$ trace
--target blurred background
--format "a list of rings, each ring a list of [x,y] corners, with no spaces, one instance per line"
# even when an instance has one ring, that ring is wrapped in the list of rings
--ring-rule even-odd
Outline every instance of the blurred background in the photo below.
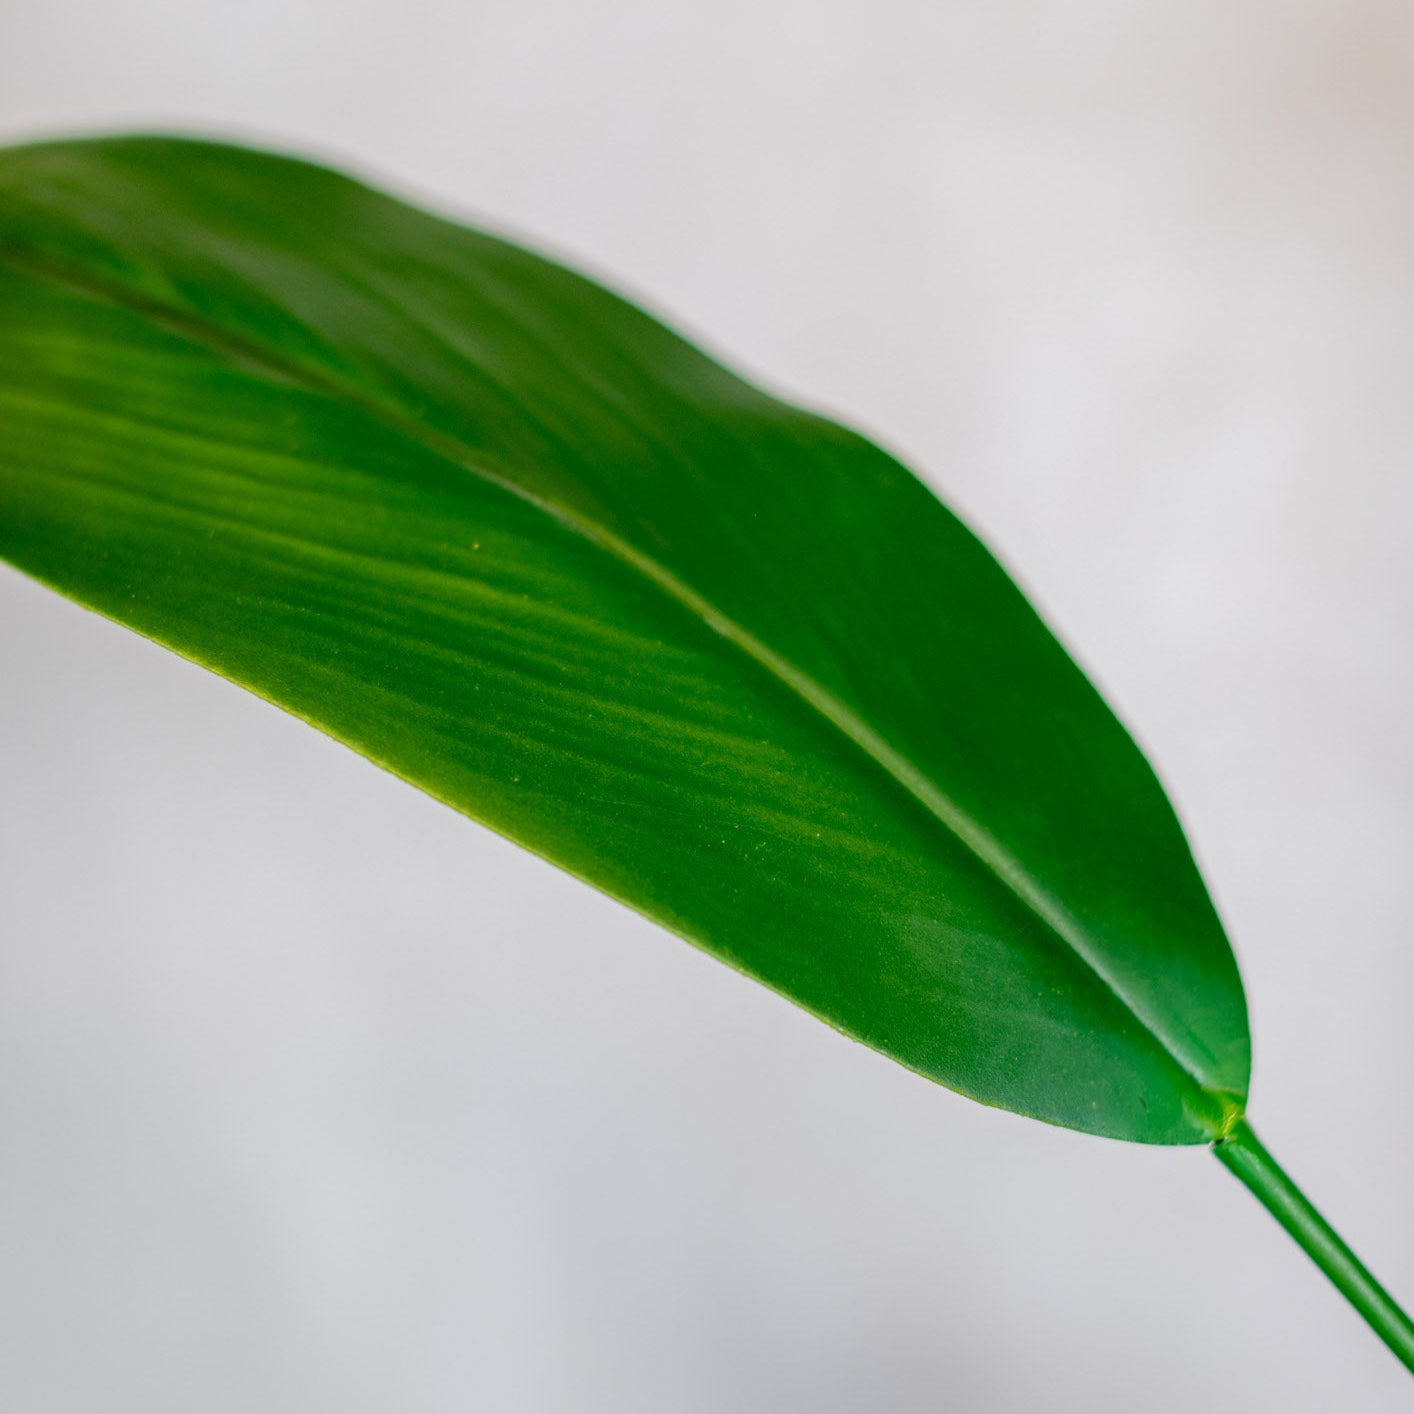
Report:
[[[1408,1377],[1248,1196],[1203,1150],[1152,1150],[1065,1133],[977,1107],[902,1070],[235,689],[0,569],[0,1405],[16,1414],[346,1411],[713,1414],[1408,1409]],[[1233,937],[1249,988],[1256,1048],[1253,1114],[1270,1145],[1391,1288],[1414,1301],[1414,556],[1414,13],[1395,0],[1118,3],[444,0],[0,0],[0,140],[153,127],[234,137],[308,154],[565,256],[638,297],[750,373],[883,439],[965,514],[1019,576],[1143,742],[1172,790]]]

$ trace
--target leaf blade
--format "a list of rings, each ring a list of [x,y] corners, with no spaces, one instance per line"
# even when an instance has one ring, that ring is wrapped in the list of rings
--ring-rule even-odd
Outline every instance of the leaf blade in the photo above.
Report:
[[[902,468],[863,440],[757,393],[615,297],[525,252],[427,216],[304,164],[202,144],[130,140],[13,150],[0,159],[0,267],[8,269],[6,385],[30,389],[48,375],[58,423],[10,407],[4,425],[33,433],[0,480],[0,553],[66,591],[232,676],[766,981],[866,1042],[968,1094],[1076,1127],[1161,1142],[1200,1142],[1246,1094],[1247,1040],[1240,982],[1176,821],[1139,752],[985,549]],[[58,481],[62,430],[97,409],[137,418],[126,489],[185,486],[187,520],[168,551],[186,566],[181,587],[143,577],[157,511],[148,505],[123,564],[124,601],[108,581],[77,583],[96,543],[116,556],[112,495],[105,528],[56,557],[57,520],[19,545],[13,527],[42,518],[31,480]],[[378,694],[411,673],[423,702],[456,703],[461,733],[486,723],[430,653],[493,640],[515,594],[557,609],[515,641],[520,677],[503,692],[536,722],[520,773],[555,783],[529,811],[502,779],[450,777],[456,749],[427,718],[424,744],[391,746],[398,709]],[[259,565],[267,599],[340,629],[324,637],[268,608],[193,641],[192,605],[212,567],[191,558],[203,514],[240,540],[211,469],[213,427],[245,477],[271,419],[314,455],[295,473],[262,462],[266,503],[246,495],[247,534],[220,584],[249,585],[238,562]],[[272,477],[303,528],[340,502],[328,482],[370,448],[380,456],[339,485],[352,506],[315,568],[270,562]],[[527,671],[533,637],[566,675],[564,611],[593,602],[574,622],[609,668],[555,715],[556,683]],[[383,597],[353,623],[312,586],[354,552]],[[403,582],[430,559],[464,615],[456,635],[417,639],[435,615]],[[500,619],[461,604],[492,557],[468,564],[464,543],[502,535]],[[679,685],[656,705],[656,730],[729,774],[723,794],[699,761],[655,754],[644,714],[653,682]],[[750,938],[772,908],[803,910],[827,946],[775,922],[775,938]],[[627,661],[593,638],[591,624],[634,625]],[[111,422],[86,443],[109,477],[122,436]],[[66,329],[87,349],[42,359],[45,332]],[[618,708],[620,722],[589,738],[571,719]],[[74,370],[95,348],[123,351],[106,373]],[[363,693],[366,723],[343,717],[334,699]],[[330,652],[360,665],[349,681],[327,678]],[[367,637],[381,608],[392,648]],[[690,645],[691,668],[652,644]],[[161,478],[133,468],[161,447]],[[485,759],[522,761],[505,737]],[[708,705],[715,739],[683,704]],[[753,849],[733,854],[728,841],[745,826]],[[298,646],[277,666],[271,635]],[[664,838],[690,862],[651,855]],[[827,866],[806,844],[829,837]],[[356,573],[337,581],[358,601]]]

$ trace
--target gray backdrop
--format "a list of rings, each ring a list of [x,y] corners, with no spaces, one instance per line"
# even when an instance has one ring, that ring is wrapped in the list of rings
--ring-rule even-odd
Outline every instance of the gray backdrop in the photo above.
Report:
[[[1245,1193],[1203,1150],[1152,1150],[1073,1135],[979,1108],[908,1074],[251,698],[4,571],[0,602],[0,1406],[14,1414],[482,1410],[554,1414],[1408,1409],[1408,1379]],[[1269,1143],[1392,1287],[1414,1299],[1414,751],[1410,735],[1414,414],[1414,20],[1403,2],[791,3],[457,3],[441,0],[0,0],[0,138],[153,126],[244,137],[332,159],[434,205],[534,239],[634,292],[748,370],[884,438],[967,515],[1023,580],[1147,746],[1174,793],[1234,938],[1251,994],[1257,1057],[1254,1112]]]

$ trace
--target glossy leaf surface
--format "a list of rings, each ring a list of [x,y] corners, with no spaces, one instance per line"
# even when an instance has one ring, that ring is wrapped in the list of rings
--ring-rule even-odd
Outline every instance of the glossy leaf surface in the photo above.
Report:
[[[617,296],[531,252],[425,214],[313,165],[228,147],[175,140],[126,139],[38,145],[0,153],[0,556],[55,588],[276,702],[425,790],[554,861],[908,1066],[979,1100],[1087,1131],[1158,1143],[1203,1142],[1224,1127],[1245,1099],[1250,1049],[1235,962],[1170,806],[1138,749],[988,552],[908,471],[860,437],[761,394]]]

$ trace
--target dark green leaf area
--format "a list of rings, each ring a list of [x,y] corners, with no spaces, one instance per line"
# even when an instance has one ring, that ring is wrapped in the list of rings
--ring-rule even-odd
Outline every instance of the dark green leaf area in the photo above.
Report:
[[[138,139],[22,148],[0,155],[0,555],[48,584],[267,697],[440,798],[577,874],[906,1065],[980,1100],[1081,1129],[1151,1142],[1199,1142],[1220,1129],[1246,1096],[1248,1049],[1244,1002],[1231,953],[1165,796],[1128,736],[985,549],[907,471],[861,438],[761,395],[628,304],[551,263],[298,162],[205,144]]]

